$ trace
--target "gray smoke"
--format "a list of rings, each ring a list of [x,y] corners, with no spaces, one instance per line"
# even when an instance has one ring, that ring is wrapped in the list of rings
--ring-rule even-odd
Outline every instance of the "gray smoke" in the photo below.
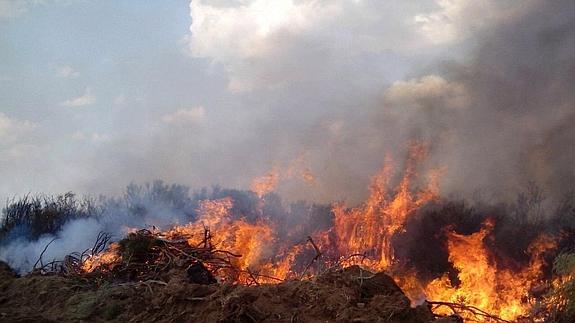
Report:
[[[419,48],[404,39],[413,40],[413,36],[399,28],[403,21],[393,15],[394,4],[384,8],[368,1],[349,9],[348,17],[359,13],[371,17],[370,23],[353,23],[344,19],[325,23],[329,28],[299,33],[290,28],[280,29],[263,40],[256,37],[252,44],[254,53],[246,53],[227,43],[214,41],[213,47],[191,46],[194,55],[209,57],[226,68],[242,108],[237,121],[228,128],[239,134],[236,140],[219,142],[222,155],[207,155],[222,176],[221,183],[245,184],[246,179],[261,174],[274,163],[285,164],[303,153],[317,180],[313,187],[294,182],[280,186],[280,191],[292,198],[310,198],[323,201],[341,199],[356,202],[364,198],[369,178],[378,170],[387,154],[392,154],[400,169],[409,141],[419,140],[427,143],[432,151],[426,167],[443,167],[442,187],[444,194],[470,196],[479,190],[502,199],[511,199],[531,181],[536,182],[551,196],[558,197],[568,191],[574,179],[575,152],[573,148],[575,133],[570,124],[574,117],[575,92],[573,86],[575,58],[574,17],[575,4],[571,1],[486,2],[486,7],[500,9],[496,19],[478,19],[474,13],[482,14],[471,2],[461,1],[460,21],[454,20],[469,37],[458,48],[459,58],[453,58],[447,53],[439,53],[434,61],[414,60],[427,66],[404,81],[389,82],[390,69],[383,66],[393,60],[394,50],[407,51]],[[367,38],[374,43],[383,43],[378,51],[368,52],[361,36],[369,28],[381,28],[384,37]],[[385,9],[391,10],[390,26],[367,13]],[[200,23],[191,33],[212,30]],[[211,128],[219,131],[226,127],[220,124]],[[192,39],[204,45],[201,35]],[[343,35],[332,31],[341,29]]]
[[[405,60],[392,48],[399,48],[403,53],[426,49],[401,41],[414,38],[412,34],[395,30],[404,21],[393,14],[399,2],[392,2],[384,8],[377,2],[364,1],[350,7],[346,19],[328,21],[320,28],[297,33],[290,29],[279,29],[266,38],[264,45],[257,39],[247,47],[228,49],[224,41],[211,49],[195,48],[194,56],[213,60],[215,72],[227,72],[232,92],[222,91],[220,99],[200,108],[190,109],[168,116],[155,113],[145,117],[158,122],[136,124],[92,151],[82,151],[81,157],[75,156],[83,167],[66,179],[82,192],[98,192],[121,187],[131,180],[142,182],[157,178],[198,187],[220,184],[227,187],[247,187],[253,178],[264,174],[277,164],[284,170],[301,155],[316,178],[315,185],[289,179],[280,184],[279,191],[288,198],[322,201],[345,200],[357,202],[365,198],[369,179],[381,166],[387,153],[393,155],[400,170],[409,142],[416,140],[427,142],[431,151],[426,168],[445,167],[442,183],[443,193],[470,196],[479,189],[500,199],[511,199],[532,180],[541,186],[553,200],[570,191],[575,180],[575,32],[575,2],[568,0],[546,1],[540,0],[507,4],[505,19],[492,19],[487,27],[466,26],[466,38],[456,56],[443,52],[423,57],[412,53],[410,65],[424,66],[415,70],[403,81],[395,81],[393,70]],[[48,258],[87,248],[100,229],[121,227],[129,224],[121,214],[94,224],[89,219],[70,223],[58,235],[62,238],[45,254]],[[1,250],[0,256],[27,269],[51,236],[30,244],[24,241]],[[165,221],[176,221],[180,215],[158,210]],[[389,20],[370,14],[384,9],[392,13]],[[372,37],[374,26],[384,31],[384,38]],[[358,24],[349,17],[369,17]],[[143,118],[134,110],[134,118]],[[118,122],[132,122],[129,117]],[[44,178],[48,183],[55,175]],[[130,223],[139,228],[143,223]]]
[[[110,234],[113,242],[121,239],[134,229],[150,228],[166,229],[178,224],[187,224],[194,216],[195,204],[186,187],[175,185],[166,185],[158,181],[144,186],[129,185],[121,198],[109,198],[101,197],[100,201],[91,203],[94,208],[85,213],[89,216],[68,221],[56,232],[47,233],[38,237],[30,237],[29,231],[34,222],[29,223],[25,220],[4,236],[0,248],[0,260],[5,261],[14,269],[22,274],[31,271],[36,264],[38,268],[52,261],[62,261],[65,256],[77,252],[82,252],[93,247],[99,232]],[[47,206],[43,216],[57,216]],[[21,212],[25,212],[25,207],[21,207]],[[79,213],[79,208],[72,212]],[[41,262],[37,262],[42,254]]]
[[[361,75],[370,73],[369,67],[346,70],[346,65],[335,62],[314,62],[308,69],[314,76],[325,72],[326,78],[319,82],[294,86],[276,102],[268,120],[257,127],[257,139],[240,146],[243,151],[261,150],[279,160],[293,156],[300,149],[307,152],[314,171],[318,173],[317,197],[326,199],[341,198],[357,200],[364,196],[367,179],[376,172],[386,153],[391,153],[400,161],[410,140],[421,140],[428,143],[431,150],[429,167],[445,167],[442,185],[444,194],[468,196],[479,190],[501,199],[512,199],[531,181],[542,187],[550,198],[560,198],[571,190],[575,179],[575,128],[571,125],[575,119],[575,21],[575,3],[571,1],[533,1],[496,25],[484,28],[468,41],[469,51],[462,59],[435,63],[432,71],[388,86],[380,84],[383,95],[374,95],[372,87],[361,84]],[[304,190],[308,196],[314,196],[311,191]]]
[[[438,153],[435,157],[446,164],[449,170],[448,183],[452,191],[484,188],[498,195],[511,195],[531,180],[545,189],[551,197],[559,197],[573,189],[575,170],[572,165],[575,161],[575,132],[572,124],[575,119],[575,93],[573,86],[575,74],[575,3],[571,1],[537,2],[532,3],[527,12],[487,31],[479,37],[477,46],[463,63],[447,65],[444,70],[445,78],[459,85],[466,91],[467,99],[459,111],[439,116],[434,122],[442,124],[445,129],[434,134],[446,134],[448,142],[438,140]],[[430,110],[444,109],[453,96],[448,96],[436,102],[427,102]],[[441,129],[430,123],[434,131]]]

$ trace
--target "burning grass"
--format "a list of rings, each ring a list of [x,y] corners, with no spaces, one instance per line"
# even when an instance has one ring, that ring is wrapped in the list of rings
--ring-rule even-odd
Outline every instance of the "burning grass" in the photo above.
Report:
[[[462,202],[447,201],[440,197],[437,182],[440,170],[430,170],[427,176],[419,176],[420,164],[425,158],[425,149],[420,145],[413,145],[400,177],[395,174],[392,160],[388,158],[381,172],[373,178],[368,199],[359,206],[349,207],[342,203],[334,203],[330,208],[296,205],[293,210],[307,210],[302,213],[282,211],[281,202],[265,190],[247,195],[218,193],[208,197],[205,192],[187,204],[170,203],[188,211],[191,204],[194,208],[188,224],[138,230],[133,230],[123,239],[107,245],[111,237],[101,233],[93,248],[81,253],[71,254],[63,260],[39,266],[43,272],[53,272],[102,283],[139,283],[147,286],[168,284],[173,275],[185,275],[188,283],[245,286],[264,286],[294,282],[312,282],[335,270],[360,266],[359,284],[374,274],[368,272],[387,272],[410,299],[412,305],[426,304],[432,307],[436,316],[457,315],[469,321],[532,321],[567,320],[572,317],[572,267],[566,259],[559,257],[552,272],[552,261],[559,251],[574,246],[574,226],[558,224],[574,213],[572,204],[563,203],[555,217],[544,215],[541,207],[542,193],[531,186],[512,208],[504,205],[486,206],[478,202],[473,208]],[[140,217],[147,212],[130,204]],[[380,303],[382,312],[395,311]],[[258,317],[257,311],[242,314]]]
[[[104,233],[99,235],[93,249],[73,257],[74,261],[64,260],[43,265],[39,272],[43,274],[50,272],[77,279],[83,279],[100,286],[105,283],[121,284],[132,283],[142,284],[152,290],[151,285],[167,285],[173,275],[185,276],[187,282],[194,284],[229,284],[249,286],[259,286],[263,284],[285,284],[291,281],[301,281],[305,274],[323,255],[319,248],[310,237],[308,241],[316,253],[297,279],[282,279],[255,272],[255,268],[242,269],[241,255],[215,248],[210,230],[204,227],[201,238],[188,234],[193,231],[189,226],[185,229],[177,228],[164,232],[154,232],[144,229],[131,232],[128,236],[104,250],[103,246],[110,240]],[[533,263],[525,272],[513,273],[506,270],[498,270],[488,263],[485,249],[475,255],[474,244],[480,244],[492,228],[492,223],[486,223],[482,231],[468,236],[452,234],[450,248],[460,248],[464,252],[451,251],[452,260],[459,270],[459,285],[453,286],[447,277],[437,278],[425,286],[418,282],[416,287],[407,291],[413,296],[423,292],[431,301],[422,302],[437,317],[460,317],[470,321],[510,322],[514,320],[523,321],[543,321],[550,317],[558,318],[560,312],[572,308],[566,291],[570,288],[572,267],[568,260],[558,260],[564,267],[557,267],[560,278],[556,280],[554,292],[539,296],[539,301],[546,305],[530,312],[534,304],[528,301],[536,299],[530,294],[532,287],[528,283],[539,282],[540,266],[540,254],[554,247],[554,242],[546,238],[539,241],[531,248]],[[390,277],[382,273],[375,274],[350,264],[350,259],[355,257],[349,257],[327,268],[329,262],[322,258],[323,271],[317,271],[322,266],[316,266],[311,281],[330,279],[335,282],[338,278],[333,273],[341,272],[342,268],[357,268],[358,275],[352,278],[358,280],[360,297],[370,299],[381,294],[381,291],[391,291],[395,298],[383,297],[380,310],[390,314],[389,318],[404,310],[411,303],[399,286],[409,287],[405,278],[414,277],[395,268],[390,268],[400,286]],[[364,269],[374,262],[367,262]],[[288,261],[293,261],[294,257],[287,257]],[[192,243],[200,239],[201,243]],[[379,277],[374,284],[374,277]]]

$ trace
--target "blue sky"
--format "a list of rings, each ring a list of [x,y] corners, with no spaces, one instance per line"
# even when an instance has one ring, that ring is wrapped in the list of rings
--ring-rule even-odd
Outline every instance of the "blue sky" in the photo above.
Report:
[[[2,22],[2,50],[0,58],[0,73],[10,81],[3,81],[1,102],[4,112],[37,122],[56,122],[55,131],[85,130],[107,132],[115,128],[114,123],[122,120],[113,120],[121,108],[126,114],[136,110],[130,117],[154,117],[153,105],[175,105],[179,102],[201,102],[206,100],[206,88],[214,89],[225,82],[205,73],[205,62],[191,59],[185,55],[185,46],[182,41],[188,30],[191,19],[187,11],[188,2],[184,1],[169,1],[163,4],[156,2],[95,2],[82,1],[59,4],[42,4],[31,7],[28,12],[18,17]],[[87,88],[95,98],[89,109],[65,109],[59,103],[86,94]],[[59,76],[58,72],[67,67],[74,71],[71,77]],[[130,105],[116,104],[122,98],[133,101]],[[69,127],[62,128],[62,118],[69,118]]]
[[[186,52],[185,38],[191,22],[187,1],[120,1],[116,2],[84,1],[47,2],[27,5],[27,12],[0,20],[0,112],[15,122],[30,122],[35,128],[22,136],[19,143],[11,142],[12,147],[2,147],[7,150],[18,144],[22,145],[21,159],[43,159],[37,162],[29,160],[21,161],[9,160],[5,166],[16,169],[1,174],[4,179],[3,194],[42,190],[55,191],[74,189],[75,173],[97,172],[96,168],[83,170],[80,163],[91,157],[112,137],[149,135],[150,120],[155,120],[172,110],[219,101],[226,95],[226,78],[213,72],[207,59],[192,59]],[[91,97],[74,105],[65,104],[81,97]],[[94,164],[90,162],[85,166],[92,168]]]

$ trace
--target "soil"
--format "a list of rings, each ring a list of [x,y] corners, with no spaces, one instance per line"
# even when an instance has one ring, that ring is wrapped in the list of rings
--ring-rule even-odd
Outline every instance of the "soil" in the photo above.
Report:
[[[5,263],[0,263],[0,322],[92,322],[110,321],[127,322],[324,322],[434,322],[434,316],[426,306],[411,307],[409,300],[391,278],[383,273],[374,274],[356,267],[330,271],[311,280],[285,282],[275,285],[246,286],[227,284],[192,284],[186,272],[171,271],[169,280],[125,283],[113,283],[77,277],[66,277],[59,275],[41,275],[36,272],[19,278]],[[457,322],[450,319],[442,319],[441,322]]]

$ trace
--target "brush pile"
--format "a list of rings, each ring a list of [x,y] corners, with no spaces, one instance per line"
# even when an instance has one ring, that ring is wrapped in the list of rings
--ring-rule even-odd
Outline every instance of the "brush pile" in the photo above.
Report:
[[[365,315],[379,317],[410,317],[414,322],[440,320],[447,322],[459,322],[465,317],[466,321],[493,322],[511,322],[465,302],[426,301],[414,312],[409,299],[391,277],[383,273],[372,273],[357,266],[345,265],[345,261],[339,261],[310,276],[304,275],[312,265],[319,263],[323,253],[310,236],[307,241],[313,248],[315,255],[303,270],[298,279],[281,279],[263,275],[240,266],[242,255],[217,248],[221,243],[214,243],[209,228],[203,226],[194,231],[176,229],[163,232],[153,229],[143,229],[131,232],[122,240],[112,243],[110,235],[103,233],[99,234],[92,248],[80,253],[72,253],[62,260],[43,264],[42,256],[52,242],[46,245],[35,266],[35,273],[41,276],[56,276],[74,281],[83,281],[86,286],[105,289],[109,286],[130,286],[136,289],[143,287],[155,298],[155,291],[159,286],[168,293],[176,289],[176,285],[186,284],[193,290],[197,284],[216,288],[209,290],[219,297],[229,297],[217,293],[218,289],[233,286],[249,294],[254,291],[243,287],[257,287],[257,300],[261,292],[276,289],[280,292],[284,286],[294,285],[296,292],[315,294],[324,289],[326,297],[331,294],[326,290],[331,289],[344,296],[337,300],[337,313],[322,313],[333,318],[357,318]],[[255,306],[243,303],[223,311],[227,320],[231,318],[250,321],[266,321],[276,309],[261,310],[261,305]],[[553,306],[558,302],[553,297],[550,307],[541,307],[526,316],[517,317],[514,321],[527,323],[535,318],[545,321],[554,316]],[[213,300],[203,297],[189,296],[187,291],[182,291],[186,298],[195,302]],[[286,299],[279,302],[287,308],[281,310],[289,312],[290,296],[285,294]],[[271,283],[281,283],[275,288]],[[350,295],[355,295],[351,302]]]
[[[382,273],[372,273],[354,265],[345,269],[333,267],[310,280],[285,280],[278,284],[259,284],[260,275],[242,269],[236,264],[241,255],[215,248],[209,229],[203,228],[203,239],[173,232],[167,234],[144,229],[133,232],[120,241],[110,244],[110,235],[100,233],[92,249],[66,256],[64,260],[44,264],[41,256],[33,273],[20,278],[16,275],[0,261],[0,319],[11,321],[74,321],[78,320],[132,322],[151,321],[169,322],[178,321],[223,322],[307,322],[311,321],[370,322],[431,322],[437,319],[426,303],[413,309],[408,298],[389,275]],[[459,322],[458,316],[444,317],[441,322]],[[321,254],[317,249],[314,262]],[[200,240],[199,244],[190,243]]]
[[[33,274],[19,277],[0,261],[0,321],[7,322],[168,322],[323,322],[401,322],[424,323],[436,320],[432,312],[424,305],[412,308],[408,299],[390,277],[382,273],[374,274],[355,266],[344,269],[331,270],[311,280],[293,280],[275,284],[265,284],[254,286],[227,283],[215,284],[199,284],[190,282],[184,271],[174,271],[165,282],[155,281],[94,284],[94,280],[87,279],[85,275],[64,276],[59,274],[43,275]],[[445,323],[459,321],[453,317],[436,321]]]
[[[246,270],[241,270],[234,261],[242,256],[225,250],[216,249],[212,242],[210,230],[204,227],[203,236],[199,244],[190,244],[191,237],[184,234],[172,234],[166,236],[159,232],[143,229],[131,233],[125,238],[116,243],[109,244],[110,236],[104,233],[100,233],[93,247],[81,253],[74,253],[67,256],[62,260],[43,264],[41,255],[37,263],[36,270],[43,274],[52,273],[110,282],[141,282],[150,281],[161,282],[167,280],[174,271],[186,271],[189,282],[199,284],[209,284],[228,281],[233,282],[240,282],[245,285],[258,284],[257,275]]]

